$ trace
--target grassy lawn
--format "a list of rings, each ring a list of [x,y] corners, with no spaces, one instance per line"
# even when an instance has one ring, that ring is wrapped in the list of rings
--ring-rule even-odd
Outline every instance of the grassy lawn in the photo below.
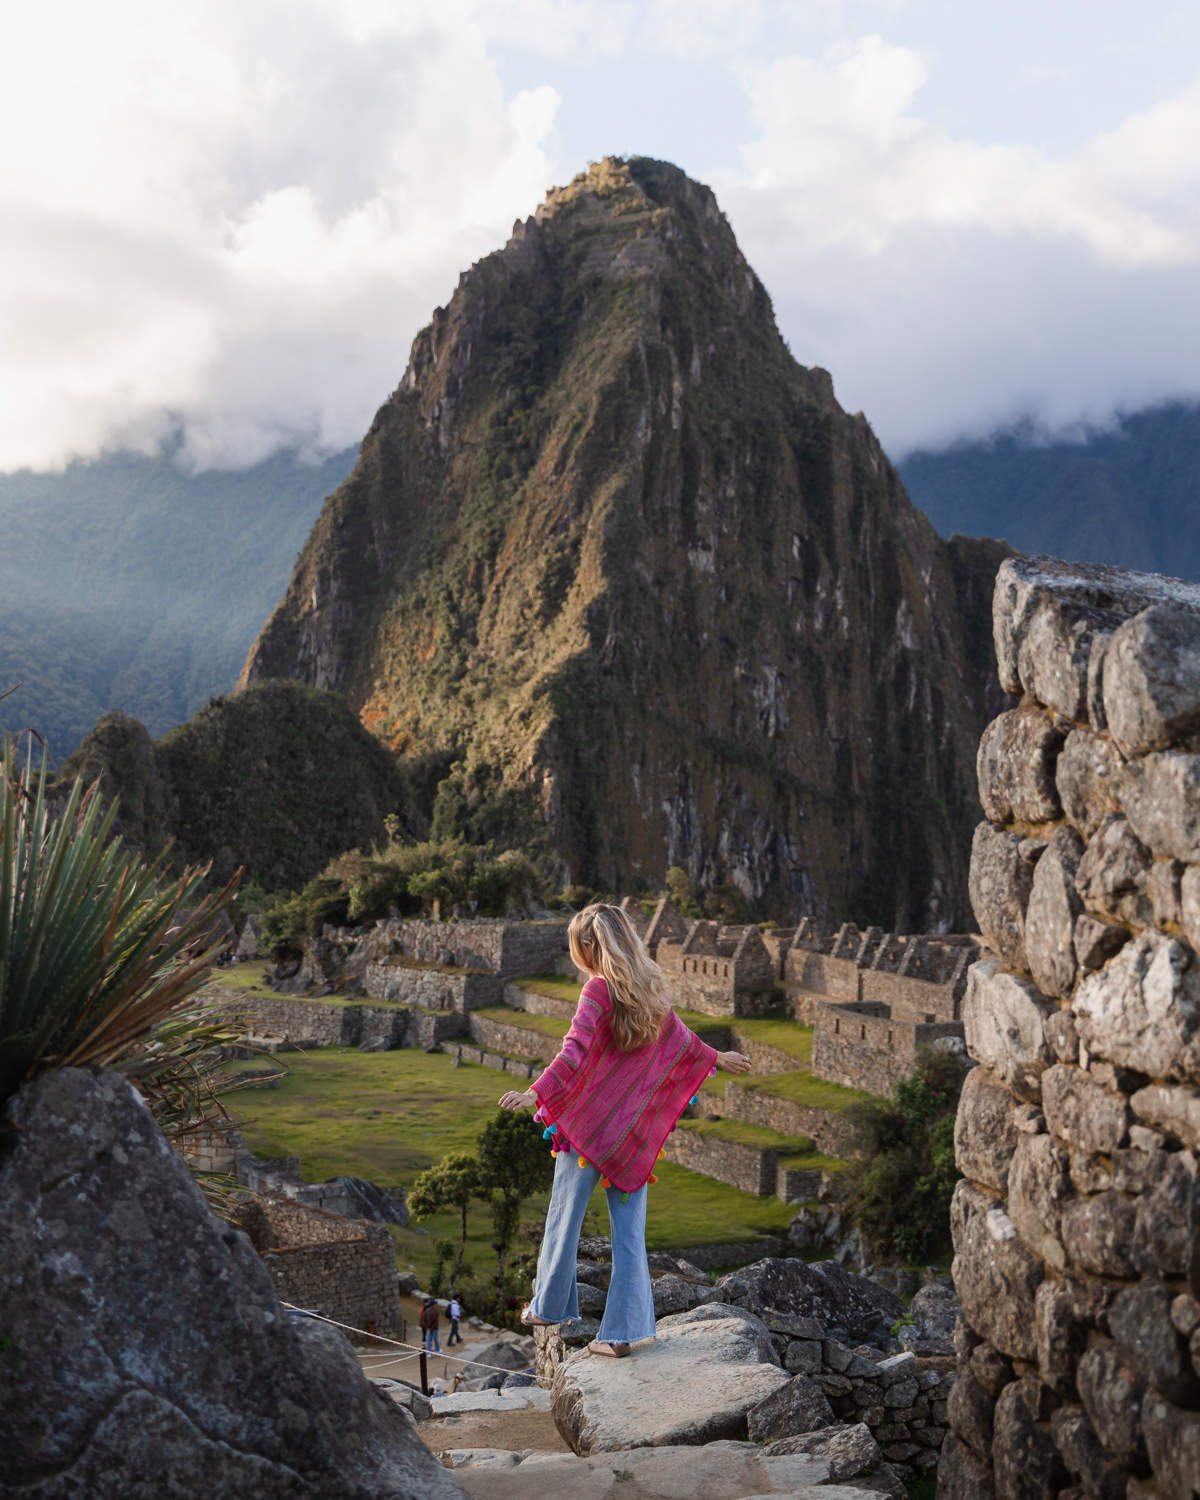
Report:
[[[812,1028],[787,1018],[773,1018],[743,1019],[739,1018],[731,1022],[735,1034],[745,1037],[748,1041],[773,1047],[792,1056],[805,1065],[811,1065],[813,1037]]]
[[[498,1023],[536,1032],[543,1035],[560,1039],[566,1036],[570,1026],[568,1021],[546,1016],[538,1015],[501,1005],[476,1009],[471,1013]]]
[[[240,963],[230,968],[210,968],[208,984],[216,984],[229,991],[252,991],[265,989],[263,982],[263,971],[267,964],[266,960],[254,960]]]
[[[790,1168],[808,1168],[827,1171],[836,1171],[848,1165],[842,1160],[814,1150],[808,1138],[787,1136],[767,1128],[728,1119],[717,1121],[683,1121],[678,1128],[761,1149],[772,1149],[777,1151],[777,1162]]]
[[[506,981],[516,987],[555,999],[574,1004],[578,1002],[581,986],[565,976],[557,975],[536,975],[530,977]]]
[[[242,1128],[249,1147],[260,1156],[299,1155],[305,1180],[316,1181],[342,1174],[364,1177],[384,1185],[411,1184],[415,1175],[453,1150],[473,1151],[478,1133],[495,1112],[499,1097],[514,1081],[494,1070],[466,1063],[455,1069],[448,1055],[403,1048],[378,1054],[322,1049],[283,1058],[291,1072],[278,1087],[238,1099],[237,1109],[250,1117]],[[660,1181],[650,1189],[647,1243],[651,1249],[740,1241],[761,1234],[783,1233],[796,1210],[773,1198],[761,1199],[664,1161],[655,1168]],[[434,1238],[458,1236],[455,1215],[440,1215],[417,1228],[393,1230],[399,1262],[425,1276],[432,1267]],[[467,1257],[484,1276],[492,1264],[490,1210],[480,1204],[469,1213]],[[591,1204],[597,1215],[588,1232],[608,1233],[604,1193],[598,1189]],[[524,1220],[531,1223],[545,1213],[548,1194],[527,1203]]]
[[[683,1120],[678,1127],[702,1136],[712,1136],[739,1144],[761,1149],[772,1149],[792,1154],[811,1150],[812,1144],[807,1138],[788,1136],[770,1129],[745,1122],[726,1119],[711,1121],[701,1120]]]
[[[846,1108],[849,1104],[871,1098],[867,1093],[846,1088],[837,1084],[813,1078],[808,1069],[757,1077],[743,1074],[737,1081],[740,1086],[754,1089],[804,1105],[831,1111],[838,1111]]]

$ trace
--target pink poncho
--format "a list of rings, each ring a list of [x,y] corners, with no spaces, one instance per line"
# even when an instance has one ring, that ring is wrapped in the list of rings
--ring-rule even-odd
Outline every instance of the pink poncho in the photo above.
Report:
[[[538,1117],[559,1127],[557,1145],[576,1151],[622,1191],[637,1191],[648,1181],[664,1142],[705,1077],[714,1070],[717,1053],[688,1029],[671,1009],[657,1041],[624,1053],[613,1043],[610,1030],[611,1003],[606,982],[597,975],[584,986],[573,1022],[558,1056],[530,1086],[539,1099]]]

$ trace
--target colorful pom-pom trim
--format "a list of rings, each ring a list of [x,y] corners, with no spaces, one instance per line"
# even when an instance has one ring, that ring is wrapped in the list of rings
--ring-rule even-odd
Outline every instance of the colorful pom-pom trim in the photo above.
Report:
[[[556,1158],[560,1153],[552,1148],[551,1153],[552,1158]]]
[[[663,1148],[659,1151],[657,1159],[659,1160],[664,1159],[666,1155],[665,1148]]]
[[[587,1167],[587,1162],[585,1157],[581,1155],[578,1160],[578,1164],[580,1169]]]
[[[689,1106],[695,1106],[699,1104],[698,1093],[697,1095],[693,1095],[689,1102]]]
[[[621,1203],[628,1203],[630,1195],[628,1191],[623,1191],[621,1194]]]
[[[657,1184],[658,1180],[659,1180],[657,1176],[653,1174],[651,1174],[648,1179],[648,1184],[652,1185]]]
[[[600,1182],[600,1186],[605,1189],[609,1189],[612,1185],[609,1179],[605,1177],[601,1177]]]

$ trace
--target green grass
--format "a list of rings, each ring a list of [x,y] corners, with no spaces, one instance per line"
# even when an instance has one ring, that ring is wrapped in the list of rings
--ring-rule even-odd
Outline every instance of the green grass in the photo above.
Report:
[[[852,1103],[872,1098],[867,1093],[846,1088],[837,1084],[813,1078],[808,1069],[776,1074],[759,1077],[743,1076],[737,1080],[740,1086],[751,1088],[804,1105],[831,1111],[840,1111]]]
[[[711,1136],[759,1149],[771,1149],[788,1152],[792,1154],[811,1150],[812,1144],[807,1138],[786,1135],[767,1128],[744,1122],[724,1118],[718,1121],[694,1120],[683,1120],[678,1127],[701,1136]]]
[[[411,1184],[416,1174],[454,1150],[474,1151],[477,1134],[494,1114],[501,1094],[521,1081],[476,1064],[453,1067],[449,1055],[406,1049],[370,1054],[322,1049],[283,1058],[290,1071],[278,1089],[259,1091],[239,1105],[250,1118],[241,1127],[251,1150],[261,1156],[299,1155],[307,1182],[342,1174],[364,1177],[384,1185]],[[650,1188],[647,1241],[650,1250],[739,1241],[761,1234],[782,1234],[796,1211],[774,1198],[761,1199],[663,1160],[655,1169],[660,1181]],[[400,1263],[426,1277],[432,1266],[434,1239],[457,1236],[457,1219],[451,1214],[438,1216],[415,1228],[392,1230]],[[490,1211],[480,1204],[469,1213],[467,1259],[484,1275],[494,1263]],[[589,1209],[598,1214],[593,1233],[609,1232],[603,1192],[598,1188]],[[543,1195],[527,1203],[523,1220],[533,1222],[544,1213],[549,1197]]]
[[[750,1042],[773,1047],[795,1057],[805,1065],[811,1065],[813,1034],[812,1028],[790,1019],[781,1018],[739,1019],[730,1022],[736,1035],[744,1036]]]
[[[517,987],[541,995],[573,1004],[577,1003],[581,992],[581,986],[567,977],[559,975],[536,975],[507,982]]]
[[[683,1121],[678,1128],[761,1149],[772,1149],[776,1151],[778,1164],[793,1168],[811,1168],[816,1170],[835,1171],[843,1169],[847,1164],[844,1160],[816,1151],[808,1138],[787,1136],[768,1128],[725,1118],[718,1121]]]
[[[209,980],[233,991],[249,991],[255,989],[266,989],[263,980],[263,972],[268,960],[254,960],[237,964],[231,968],[211,968]]]
[[[727,1033],[734,1022],[732,1017],[716,1017],[700,1012],[676,1008],[676,1013],[686,1026],[702,1038],[706,1040],[706,1034],[718,1029]]]
[[[560,1039],[566,1036],[570,1026],[569,1022],[553,1017],[538,1015],[501,1005],[497,1007],[486,1007],[475,1010],[471,1013],[501,1024],[517,1027]]]

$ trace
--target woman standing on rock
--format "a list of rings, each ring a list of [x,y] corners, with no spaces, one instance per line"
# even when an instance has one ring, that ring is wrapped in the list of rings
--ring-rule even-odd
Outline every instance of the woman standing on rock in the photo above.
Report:
[[[673,1012],[663,973],[650,959],[626,914],[614,906],[594,903],[573,916],[568,929],[569,950],[576,966],[591,976],[583,987],[576,1014],[559,1054],[526,1092],[507,1092],[499,1102],[507,1110],[535,1106],[557,1157],[553,1190],[538,1266],[537,1294],[521,1315],[526,1326],[546,1326],[579,1316],[575,1271],[579,1237],[588,1202],[598,1181],[607,1191],[614,1265],[599,1335],[587,1348],[595,1354],[624,1358],[633,1342],[655,1336],[655,1316],[645,1247],[646,1189],[664,1142],[702,1082],[718,1066],[735,1073],[747,1072],[750,1060],[735,1052],[718,1053],[693,1034]]]

